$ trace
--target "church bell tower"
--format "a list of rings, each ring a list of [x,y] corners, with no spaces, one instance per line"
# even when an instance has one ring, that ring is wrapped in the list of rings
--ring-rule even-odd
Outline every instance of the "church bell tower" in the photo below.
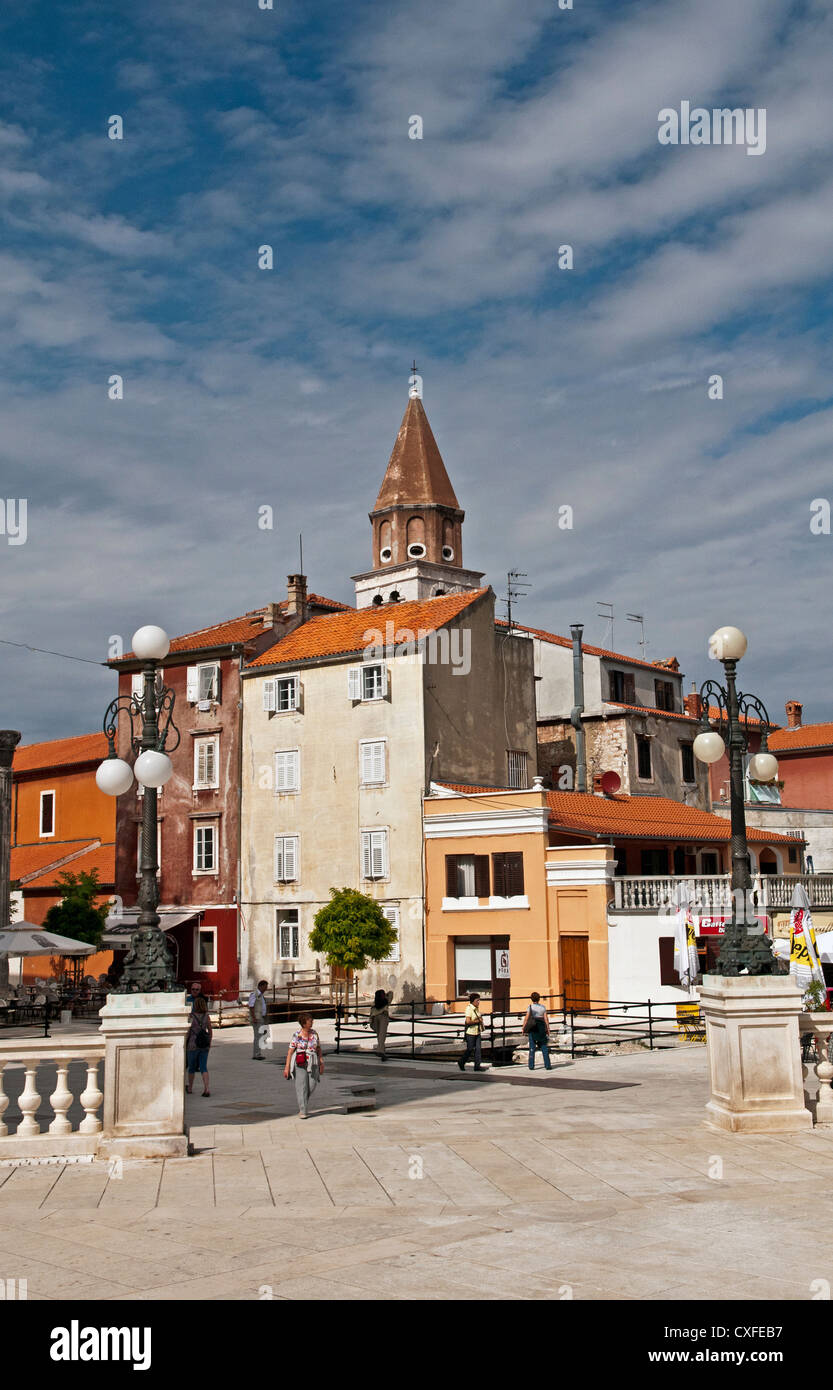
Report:
[[[373,569],[355,577],[357,607],[428,598],[480,588],[482,573],[462,568],[462,525],[465,515],[460,507],[435,440],[417,386],[412,386],[403,418],[373,511],[369,514],[372,530]]]

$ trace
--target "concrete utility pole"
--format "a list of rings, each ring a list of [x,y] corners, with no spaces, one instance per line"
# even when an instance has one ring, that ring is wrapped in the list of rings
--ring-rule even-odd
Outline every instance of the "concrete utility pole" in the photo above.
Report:
[[[10,869],[12,785],[12,763],[15,749],[21,738],[21,733],[13,730],[0,730],[0,931],[7,930],[10,920]],[[0,957],[0,993],[8,989],[8,957]]]

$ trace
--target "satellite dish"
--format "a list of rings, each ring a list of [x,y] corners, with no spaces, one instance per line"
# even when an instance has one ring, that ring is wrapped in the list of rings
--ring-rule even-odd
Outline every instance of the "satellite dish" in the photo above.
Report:
[[[621,779],[618,773],[612,770],[603,773],[601,780],[601,788],[606,795],[612,795],[619,791],[621,784]]]

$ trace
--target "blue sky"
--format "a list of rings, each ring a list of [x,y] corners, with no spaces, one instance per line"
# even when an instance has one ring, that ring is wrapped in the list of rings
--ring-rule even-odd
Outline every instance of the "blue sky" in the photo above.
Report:
[[[466,516],[464,557],[503,593],[507,568],[526,570],[533,585],[517,616],[559,632],[583,620],[589,641],[606,638],[596,600],[616,605],[616,648],[638,654],[638,629],[624,614],[644,613],[651,659],[676,655],[690,680],[712,675],[705,638],[721,622],[737,622],[751,639],[743,679],[781,720],[785,698],[803,699],[806,720],[833,718],[828,649],[833,537],[810,534],[810,501],[833,495],[831,443],[832,11],[822,0],[629,0],[613,4],[576,0],[571,12],[534,0],[257,6],[257,0],[145,0],[141,5],[6,0],[0,18],[0,186],[4,231],[0,255],[0,497],[28,499],[28,541],[14,547],[0,534],[0,638],[104,660],[108,638],[152,621],[182,632],[283,597],[300,530],[312,588],[349,601],[351,576],[370,562],[368,518],[406,402],[409,364],[415,355],[424,378],[424,403]],[[0,645],[0,725],[22,729],[26,742],[97,728],[113,682],[106,670]],[[657,112],[681,104],[766,108],[767,153],[751,158],[741,147],[659,145]],[[257,270],[257,247],[274,247],[275,269]],[[275,507],[275,530],[258,530],[258,507]],[[558,246],[574,246],[574,270],[557,269]],[[122,374],[125,400],[108,400],[107,379]],[[711,374],[724,376],[724,400],[707,399]],[[106,138],[110,115],[123,116],[124,140]],[[557,529],[559,505],[573,507],[573,530]],[[411,115],[422,115],[424,139],[407,138]]]

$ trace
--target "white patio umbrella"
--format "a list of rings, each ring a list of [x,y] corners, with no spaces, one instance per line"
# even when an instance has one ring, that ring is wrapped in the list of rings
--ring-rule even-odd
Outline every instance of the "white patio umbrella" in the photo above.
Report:
[[[699,971],[699,960],[697,952],[696,931],[692,911],[694,892],[693,886],[686,879],[674,886],[672,901],[677,907],[674,932],[674,966],[678,973],[681,987],[688,990],[696,982]]]
[[[822,987],[826,988],[817,941],[814,930],[809,899],[803,885],[799,883],[794,889],[791,906],[790,941],[790,972],[802,990],[806,990],[812,981],[817,981]]]
[[[23,921],[14,924],[4,931],[0,931],[0,956],[8,957],[41,955],[82,956],[94,953],[98,949],[93,945],[47,931],[35,924]]]

